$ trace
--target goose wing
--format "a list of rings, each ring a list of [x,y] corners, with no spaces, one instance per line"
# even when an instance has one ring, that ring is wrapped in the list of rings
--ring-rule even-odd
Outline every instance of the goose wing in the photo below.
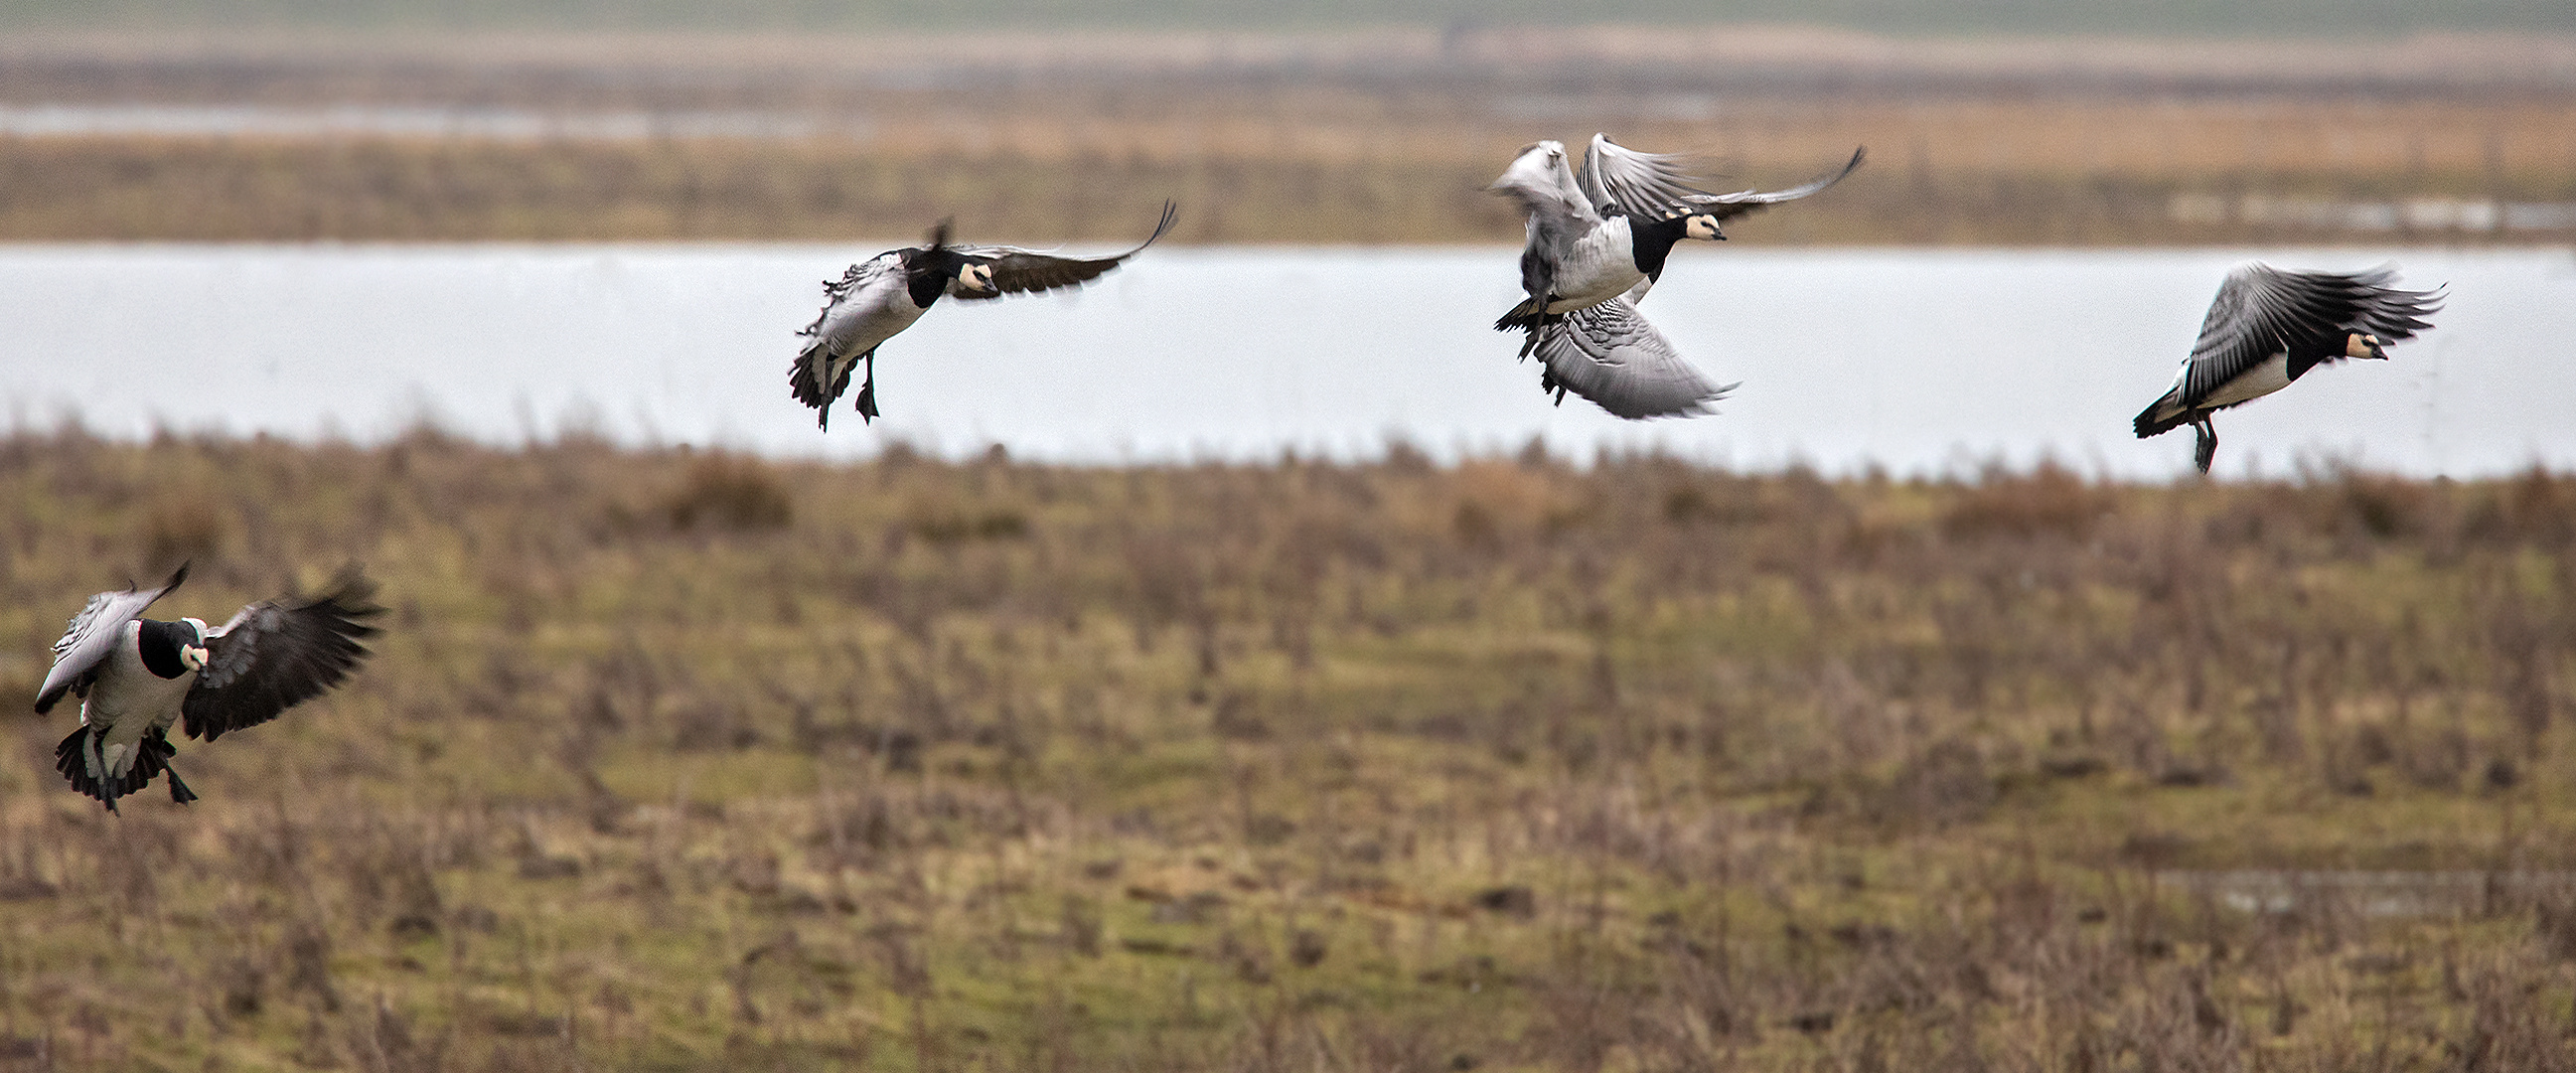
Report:
[[[2431,324],[2423,318],[2438,310],[2440,297],[2435,291],[2406,291],[2392,287],[2397,275],[2392,265],[2354,274],[2284,271],[2255,262],[2232,271],[2211,304],[2198,338],[2178,377],[2181,402],[2192,404],[2295,342],[2342,329],[2377,335],[2383,343],[2407,339]]]
[[[1601,222],[1601,216],[1576,178],[1560,143],[1544,140],[1527,147],[1487,189],[1510,198],[1520,205],[1534,234],[1577,236]]]
[[[1738,385],[1717,385],[1681,358],[1668,339],[1643,318],[1624,296],[1568,313],[1545,327],[1537,351],[1548,371],[1542,387],[1568,389],[1616,416],[1632,419],[1672,416],[1696,416],[1716,412],[1709,406]]]
[[[1176,204],[1166,201],[1157,227],[1143,243],[1119,255],[1089,259],[1065,258],[1013,247],[960,247],[956,249],[968,264],[987,265],[991,271],[991,290],[975,290],[957,281],[950,282],[948,294],[962,300],[989,300],[1012,294],[1039,292],[1086,284],[1113,269],[1165,236],[1177,219]]]
[[[385,610],[371,602],[376,586],[353,567],[342,572],[325,595],[309,598],[290,596],[248,605],[209,636],[207,662],[181,704],[186,734],[211,741],[226,732],[266,722],[290,707],[337,685],[369,653],[361,641],[381,631],[366,622]]]
[[[1584,193],[1593,207],[1602,214],[1621,213],[1652,216],[1690,199],[1718,196],[1691,185],[1700,179],[1689,171],[1690,157],[1685,155],[1645,153],[1619,146],[1604,134],[1596,134],[1587,150],[1580,182]]]
[[[183,583],[189,568],[182,564],[164,585],[150,590],[129,589],[95,594],[70,622],[66,633],[52,645],[55,661],[43,683],[33,709],[40,714],[47,713],[67,694],[85,695],[98,670],[124,635],[126,624],[141,615],[151,604]]]
[[[1689,193],[1670,205],[1672,210],[1713,213],[1722,221],[1735,218],[1774,204],[1805,198],[1835,185],[1854,171],[1866,160],[1865,147],[1859,147],[1843,166],[1800,185],[1777,191],[1748,190],[1724,194]]]

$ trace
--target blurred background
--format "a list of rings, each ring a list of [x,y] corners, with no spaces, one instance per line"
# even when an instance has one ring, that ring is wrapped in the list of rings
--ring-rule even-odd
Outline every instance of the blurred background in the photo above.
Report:
[[[33,697],[65,621],[91,592],[195,564],[155,614],[212,620],[360,561],[383,583],[386,635],[346,687],[222,743],[178,742],[193,805],[148,792],[109,817],[53,770],[66,715],[0,717],[0,1070],[1913,1070],[2576,1070],[2576,362],[2576,9],[2562,0],[1740,0],[1726,4],[1210,3],[12,0],[0,20],[0,697]],[[1490,320],[1517,297],[1520,221],[1484,187],[1524,144],[1592,136],[1704,157],[1713,188],[1784,187],[1870,152],[1846,182],[1679,251],[1644,312],[1733,394],[1713,418],[1633,424],[1547,397]],[[2448,302],[2426,335],[2224,416],[2217,481],[2191,477],[2187,437],[2134,440],[2128,419],[2166,387],[2225,271],[2252,258],[2296,268],[2397,267]],[[1182,209],[1168,240],[1086,292],[935,311],[880,353],[881,421],[816,427],[782,382],[825,279],[952,216],[963,240],[1106,252],[1141,240],[1167,197]]]

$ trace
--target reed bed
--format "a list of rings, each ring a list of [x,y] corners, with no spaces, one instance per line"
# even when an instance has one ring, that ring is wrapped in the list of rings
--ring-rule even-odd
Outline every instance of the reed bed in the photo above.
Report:
[[[2564,88],[2426,92],[2109,92],[2022,86],[1780,93],[1668,85],[1487,86],[1432,79],[1341,80],[1053,79],[1032,76],[926,89],[797,93],[794,87],[720,87],[694,103],[640,90],[635,101],[506,82],[487,92],[449,86],[446,101],[571,114],[724,110],[815,120],[813,137],[502,138],[57,136],[0,138],[0,240],[829,240],[907,236],[950,214],[975,233],[1021,241],[1122,240],[1168,196],[1185,207],[1177,239],[1205,243],[1427,243],[1515,241],[1519,224],[1484,187],[1525,143],[1550,136],[1578,145],[1601,129],[1633,146],[1706,153],[1724,189],[1803,182],[1867,145],[1873,161],[1835,190],[1730,229],[1743,242],[2076,245],[2298,241],[2535,241],[2566,237],[2567,227],[2350,231],[2316,220],[2211,221],[2176,208],[2180,197],[2576,204],[2576,137]]]

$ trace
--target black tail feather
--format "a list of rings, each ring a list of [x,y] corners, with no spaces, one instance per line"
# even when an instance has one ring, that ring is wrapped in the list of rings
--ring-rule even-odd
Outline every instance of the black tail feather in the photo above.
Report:
[[[139,793],[158,775],[169,772],[173,799],[182,803],[196,799],[196,795],[186,787],[169,767],[169,760],[175,756],[175,747],[170,744],[163,729],[155,728],[145,732],[133,762],[124,775],[104,782],[91,776],[87,762],[93,728],[84,724],[60,742],[56,751],[58,772],[65,776],[74,790],[99,801],[111,812],[118,812],[117,799]]]
[[[1495,322],[1494,329],[1499,332],[1534,329],[1550,319],[1535,299],[1525,298]]]

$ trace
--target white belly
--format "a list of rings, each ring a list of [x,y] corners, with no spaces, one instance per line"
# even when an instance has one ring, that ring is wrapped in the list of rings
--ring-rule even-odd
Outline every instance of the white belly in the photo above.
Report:
[[[2222,384],[2206,398],[2197,404],[2197,408],[2213,409],[2245,402],[2280,390],[2289,384],[2286,352],[2273,354],[2260,363]]]
[[[818,333],[830,355],[837,357],[853,357],[865,353],[915,323],[926,310],[912,303],[902,273],[893,271],[846,296],[826,313]]]
[[[198,676],[192,671],[171,679],[160,678],[145,667],[130,636],[106,662],[83,704],[82,717],[97,738],[104,776],[117,775],[129,769],[143,736],[151,728],[167,729],[179,719],[184,698]]]

